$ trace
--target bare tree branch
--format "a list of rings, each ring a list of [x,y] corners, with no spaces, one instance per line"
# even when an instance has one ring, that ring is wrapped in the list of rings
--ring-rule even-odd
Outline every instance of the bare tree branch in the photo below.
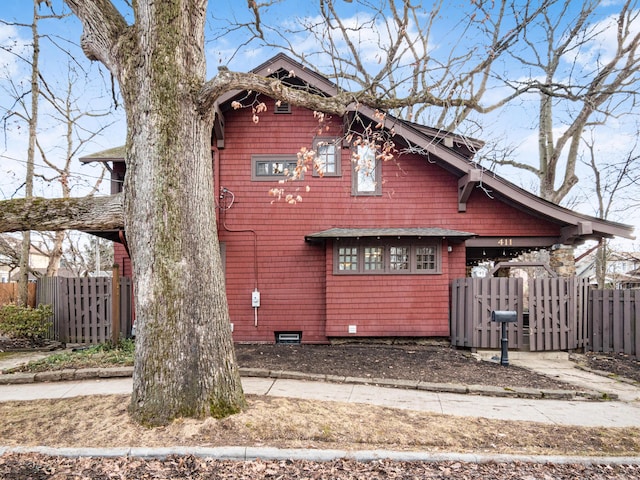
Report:
[[[45,231],[55,231],[69,229],[102,231],[120,229],[124,228],[123,198],[122,194],[103,197],[89,197],[58,199],[48,199],[36,197],[29,199],[16,199],[0,201],[0,232],[10,232],[30,230]]]

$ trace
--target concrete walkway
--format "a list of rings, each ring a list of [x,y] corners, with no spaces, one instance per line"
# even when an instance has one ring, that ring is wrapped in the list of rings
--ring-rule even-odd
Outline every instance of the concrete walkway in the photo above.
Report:
[[[495,419],[529,421],[561,425],[616,427],[640,427],[640,402],[613,401],[599,402],[574,400],[570,401],[542,399],[505,398],[476,395],[430,392],[426,391],[383,387],[360,384],[332,383],[287,379],[250,377],[243,377],[242,381],[246,394],[345,402],[357,404],[368,404],[451,415],[479,417]],[[132,390],[132,379],[128,378],[96,379],[80,381],[0,385],[0,401],[66,398],[87,395],[114,394],[129,394]]]
[[[427,385],[412,387],[403,382],[398,383],[401,388],[392,388],[373,385],[358,381],[330,382],[291,378],[281,375],[266,377],[243,376],[242,381],[246,394],[346,402],[357,404],[368,404],[451,415],[479,417],[494,419],[531,421],[549,424],[585,426],[618,427],[640,427],[640,386],[619,381],[576,368],[566,353],[538,354],[510,352],[509,362],[578,386],[584,389],[600,392],[605,398],[617,398],[616,401],[586,401],[574,398],[569,400],[518,398],[514,395],[507,397],[485,396],[480,388],[473,394],[461,394],[435,391]],[[120,394],[131,394],[133,381],[128,376],[123,378],[90,378],[79,380],[0,385],[0,401],[66,398],[85,395]],[[0,368],[7,368],[28,358],[12,357],[0,362]],[[500,355],[496,352],[480,352],[485,359]],[[0,379],[5,380],[9,376],[1,375]],[[453,384],[451,391],[457,391]]]

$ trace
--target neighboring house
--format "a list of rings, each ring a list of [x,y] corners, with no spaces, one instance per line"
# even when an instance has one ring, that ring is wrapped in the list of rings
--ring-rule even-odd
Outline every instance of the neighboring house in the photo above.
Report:
[[[622,252],[610,251],[607,256],[607,261],[605,279],[606,287],[615,289],[630,288],[640,288],[640,252]],[[577,276],[589,279],[590,284],[597,285],[596,270],[595,264],[596,258],[596,251],[592,251],[576,260],[576,266]]]
[[[5,283],[9,282],[10,269],[8,266],[4,265],[0,265],[0,283]]]
[[[225,265],[227,294],[235,341],[296,341],[321,343],[337,337],[449,337],[450,287],[452,280],[466,276],[477,263],[494,259],[507,259],[532,250],[614,236],[632,237],[632,227],[579,214],[543,200],[484,169],[473,161],[474,151],[483,145],[478,141],[393,118],[358,104],[344,118],[326,117],[321,125],[315,112],[246,92],[230,92],[217,103],[212,153],[221,251]],[[294,84],[332,94],[337,88],[325,78],[302,67],[284,55],[278,55],[253,71],[261,75],[279,75]],[[322,160],[323,176],[307,170],[303,179],[281,185],[285,170],[295,168],[300,148],[315,148]],[[397,150],[392,160],[380,161],[373,151],[357,144],[363,130],[386,132]],[[83,158],[84,162],[99,161],[112,163],[114,193],[120,190],[126,167],[122,147]],[[115,258],[124,276],[132,273],[123,232],[100,233],[116,241]],[[255,125],[250,109],[233,109],[232,102],[264,102],[267,108]],[[270,188],[285,188],[302,199],[293,205],[268,195]],[[379,121],[384,128],[375,130]]]
[[[29,254],[29,266],[30,270],[29,277],[29,281],[35,281],[39,273],[45,274],[49,260],[48,255],[40,248],[36,245],[32,245]],[[17,265],[19,260],[11,256],[11,257],[0,255],[0,283],[14,282],[18,281],[19,277],[20,269]],[[21,251],[21,241],[13,238],[5,239],[15,253]]]

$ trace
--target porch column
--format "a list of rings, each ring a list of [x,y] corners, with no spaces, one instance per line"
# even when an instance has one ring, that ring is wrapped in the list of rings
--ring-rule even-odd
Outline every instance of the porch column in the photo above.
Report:
[[[571,277],[576,275],[576,271],[574,251],[574,246],[559,244],[553,246],[550,253],[549,265],[556,272],[559,277]]]

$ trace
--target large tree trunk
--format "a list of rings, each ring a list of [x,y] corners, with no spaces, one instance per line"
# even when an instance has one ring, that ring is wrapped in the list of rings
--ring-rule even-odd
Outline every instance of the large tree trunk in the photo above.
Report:
[[[138,27],[135,31],[135,46],[142,49],[126,59],[128,67],[120,80],[128,115],[127,168],[125,187],[125,227],[132,260],[136,309],[137,342],[131,405],[130,410],[134,418],[145,424],[163,424],[177,417],[225,416],[239,411],[245,404],[233,347],[221,259],[219,252],[214,206],[211,143],[213,112],[198,113],[197,95],[205,80],[204,47],[204,8],[187,9],[186,2],[173,1],[160,4],[151,2],[138,12]]]

